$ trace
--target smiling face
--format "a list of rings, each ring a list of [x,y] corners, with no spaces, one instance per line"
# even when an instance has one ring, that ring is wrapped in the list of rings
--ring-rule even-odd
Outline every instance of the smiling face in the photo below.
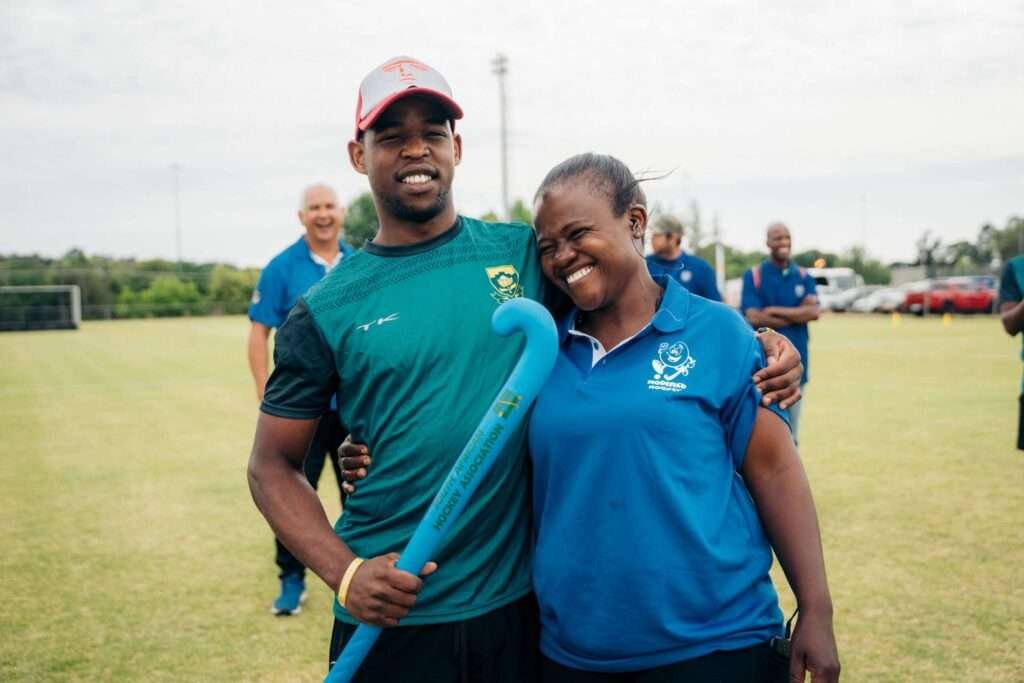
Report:
[[[766,244],[770,252],[772,260],[778,263],[786,263],[790,260],[791,246],[791,238],[790,233],[787,227],[779,222],[770,226],[767,231],[767,235]]]
[[[330,247],[337,244],[339,232],[343,221],[344,213],[338,202],[335,192],[327,186],[319,185],[307,188],[302,199],[302,207],[298,213],[300,221],[306,229],[307,237],[313,246]]]
[[[535,223],[542,268],[546,277],[569,296],[580,310],[593,311],[613,305],[631,284],[635,284],[647,269],[634,241],[634,232],[641,236],[646,223],[646,211],[639,205],[632,206],[620,216],[615,216],[608,196],[593,179],[577,177],[550,187],[539,197],[535,206]]]
[[[452,131],[448,113],[436,100],[420,96],[410,96],[397,101],[386,110],[360,140],[349,143],[350,158],[354,169],[368,176],[379,209],[402,221],[425,224],[451,208],[451,188],[455,167],[461,160],[461,138]]]

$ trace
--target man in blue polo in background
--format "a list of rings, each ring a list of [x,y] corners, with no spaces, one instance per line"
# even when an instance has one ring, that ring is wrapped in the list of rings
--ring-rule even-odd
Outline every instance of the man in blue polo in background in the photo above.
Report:
[[[345,212],[333,189],[322,183],[305,188],[297,215],[306,232],[283,251],[276,255],[262,271],[249,308],[249,317],[252,323],[248,343],[248,357],[258,400],[262,401],[268,376],[268,341],[271,330],[280,326],[299,297],[354,250],[339,238]],[[321,421],[304,461],[304,472],[311,485],[316,488],[326,459],[329,458],[340,488],[342,481],[337,460],[337,449],[347,434],[336,416],[333,408]],[[272,607],[272,613],[279,615],[297,614],[305,597],[305,568],[279,540],[275,539],[276,557],[281,584],[280,593]]]
[[[999,291],[999,312],[1003,326],[1007,334],[1013,336],[1024,331],[1024,254],[1011,258],[1005,266],[1000,282]],[[1019,400],[1020,405],[1017,444],[1018,449],[1024,450],[1024,382],[1022,382],[1022,388]]]
[[[651,242],[653,253],[646,257],[648,270],[654,278],[663,274],[670,277],[684,286],[692,293],[714,301],[722,302],[716,281],[715,272],[707,262],[695,255],[688,254],[682,249],[683,225],[676,217],[662,214],[653,224]]]
[[[770,328],[786,336],[800,352],[804,368],[801,390],[805,393],[805,386],[809,379],[809,336],[808,323],[819,318],[819,309],[814,278],[802,268],[791,262],[791,236],[787,225],[777,222],[768,226],[766,233],[769,258],[744,273],[741,300],[741,312],[754,328]],[[799,421],[805,400],[790,406],[790,422],[794,439],[799,442]]]

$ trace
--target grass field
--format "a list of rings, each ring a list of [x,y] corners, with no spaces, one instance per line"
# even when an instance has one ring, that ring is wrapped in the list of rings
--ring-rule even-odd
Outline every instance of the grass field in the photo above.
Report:
[[[330,624],[330,593],[314,580],[303,615],[274,619],[267,610],[277,588],[271,534],[250,500],[244,473],[257,408],[243,355],[248,323],[241,317],[93,323],[76,332],[0,334],[0,567],[4,602],[0,630],[0,681],[321,681],[324,671]],[[814,324],[810,389],[803,419],[803,452],[821,518],[845,681],[1023,681],[1024,666],[1024,455],[1013,448],[1020,377],[1019,341],[1007,338],[994,318],[957,318],[949,328],[937,320],[836,317]],[[328,471],[320,488],[332,519],[337,513],[337,489]]]

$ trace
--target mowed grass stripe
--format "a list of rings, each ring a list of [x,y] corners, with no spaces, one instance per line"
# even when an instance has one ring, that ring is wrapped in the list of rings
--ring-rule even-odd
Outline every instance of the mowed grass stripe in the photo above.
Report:
[[[303,615],[277,620],[267,612],[277,586],[271,536],[249,497],[243,474],[257,409],[244,356],[247,322],[241,317],[90,323],[77,332],[0,334],[0,493],[5,504],[0,523],[7,608],[0,626],[0,681],[321,681],[331,621],[329,592],[314,579]],[[1019,681],[1024,659],[1015,643],[1024,628],[1020,566],[1024,566],[1024,456],[1012,448],[1020,377],[1019,341],[1006,338],[994,317],[956,318],[950,328],[931,320],[831,316],[813,325],[811,376],[804,418],[802,451],[819,507],[846,681]],[[334,519],[338,492],[328,471],[320,489]],[[778,569],[775,575],[787,607],[793,603]]]

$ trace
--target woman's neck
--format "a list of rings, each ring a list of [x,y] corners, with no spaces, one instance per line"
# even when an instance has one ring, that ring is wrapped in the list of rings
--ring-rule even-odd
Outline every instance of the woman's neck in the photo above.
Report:
[[[606,307],[589,311],[580,311],[577,317],[577,328],[598,339],[605,349],[611,349],[624,340],[636,334],[650,322],[656,312],[664,290],[654,281],[644,267],[643,272],[633,279],[634,284],[626,289],[615,301]]]

